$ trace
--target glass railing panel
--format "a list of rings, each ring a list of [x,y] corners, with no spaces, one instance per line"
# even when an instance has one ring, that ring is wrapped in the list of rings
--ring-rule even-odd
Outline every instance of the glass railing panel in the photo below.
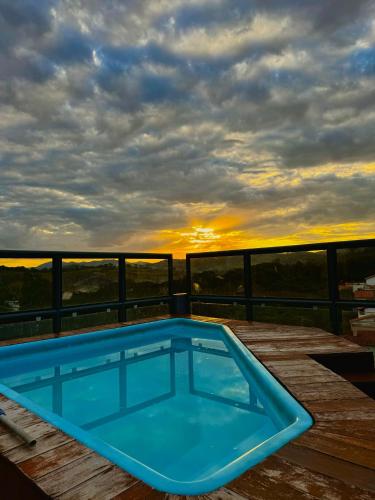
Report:
[[[68,259],[63,259],[62,266],[62,302],[64,307],[78,305],[112,302],[117,302],[119,293],[118,276],[118,259]]]
[[[194,295],[207,295],[230,296],[244,296],[244,278],[243,255],[238,256],[229,256],[207,257],[191,258],[191,293]]]
[[[339,286],[339,295],[341,300],[366,300],[375,301],[375,247],[364,247],[360,248],[337,249],[337,271]]]
[[[15,313],[28,310],[47,309],[52,307],[52,263],[51,259],[0,258],[0,313]]]
[[[277,324],[293,325],[297,326],[312,327],[320,328],[327,331],[331,331],[330,316],[330,312],[328,308],[324,307],[299,307],[261,304],[253,306],[253,317],[254,321]]]
[[[325,251],[305,251],[251,255],[251,273],[252,293],[254,297],[277,297],[292,298],[323,299],[328,298],[327,256]]]
[[[64,315],[61,319],[62,330],[73,330],[81,328],[88,328],[96,326],[107,325],[113,324],[118,322],[118,314],[117,310],[106,309],[108,310],[92,313],[82,313],[74,312],[68,315]]]
[[[186,280],[186,263],[185,259],[173,259],[173,293],[184,293],[187,291]]]
[[[203,316],[232,319],[245,320],[246,318],[246,308],[244,305],[236,304],[222,304],[202,302],[192,302],[191,307],[191,312],[196,315]]]
[[[163,296],[167,296],[169,292],[168,285],[168,259],[126,259],[126,291],[127,299],[131,299]]]
[[[137,307],[132,307],[127,309],[127,321],[132,321],[159,316],[163,316],[169,314],[169,308],[168,304],[162,304],[158,305],[147,306]]]
[[[52,333],[53,329],[53,323],[51,319],[38,319],[38,320],[10,323],[0,324],[0,340],[10,340],[14,339],[21,338],[33,337]]]

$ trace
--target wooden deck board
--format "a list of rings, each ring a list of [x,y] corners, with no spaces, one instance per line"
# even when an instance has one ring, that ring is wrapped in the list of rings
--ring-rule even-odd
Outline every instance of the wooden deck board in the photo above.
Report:
[[[284,499],[344,499],[353,498],[367,500],[375,497],[375,447],[372,436],[375,420],[375,402],[341,377],[313,359],[308,355],[350,353],[361,356],[367,350],[316,328],[294,327],[193,316],[197,319],[225,324],[231,328],[239,338],[271,372],[312,414],[316,423],[311,429],[275,454],[218,491],[194,498],[202,500]],[[89,499],[102,500],[143,499],[156,500],[160,499],[179,500],[191,498],[158,492],[58,430],[52,427],[14,402],[0,395],[0,404],[14,420],[39,438],[35,448],[28,448],[0,425],[0,453],[9,460],[50,498],[65,500]],[[64,336],[73,335],[78,332],[64,332]],[[0,346],[7,345],[13,342],[0,342]],[[30,340],[54,337],[50,335]],[[23,339],[18,339],[12,343],[19,343]],[[124,326],[117,324],[110,327]]]
[[[113,466],[109,461],[93,452],[78,458],[74,461],[67,464],[41,477],[38,482],[41,488],[49,495],[53,498],[60,496],[62,492],[71,497],[73,495],[68,491],[73,490],[93,478],[107,471],[111,470]]]
[[[71,441],[58,447],[23,461],[19,465],[20,469],[29,476],[37,479],[51,472],[63,467],[92,452],[88,448],[75,441]]]

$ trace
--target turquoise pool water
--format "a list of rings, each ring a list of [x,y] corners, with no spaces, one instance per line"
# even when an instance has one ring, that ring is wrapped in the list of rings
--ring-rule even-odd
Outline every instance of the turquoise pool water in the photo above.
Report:
[[[260,461],[311,426],[312,418],[238,340],[231,331],[223,326],[184,319],[170,319],[146,324],[0,348],[0,391],[23,405],[157,489],[178,494],[200,494],[218,488]]]

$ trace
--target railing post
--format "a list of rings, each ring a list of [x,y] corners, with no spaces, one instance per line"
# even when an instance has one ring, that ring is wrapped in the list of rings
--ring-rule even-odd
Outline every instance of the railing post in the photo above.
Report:
[[[190,255],[186,255],[186,287],[188,306],[189,311],[191,314],[191,260]]]
[[[61,318],[62,296],[62,256],[54,256],[52,259],[52,279],[53,301],[53,307],[54,311],[53,320],[53,333],[61,333]]]
[[[118,262],[118,273],[119,295],[119,301],[120,303],[118,311],[118,323],[126,322],[127,318],[127,311],[125,306],[123,305],[126,300],[126,268],[125,255],[120,255]]]
[[[173,257],[171,254],[168,258],[168,294],[170,298],[171,299],[172,298],[174,285],[173,287]],[[173,314],[173,309],[174,309],[173,305],[173,301],[171,300],[169,302],[169,310],[170,314]]]
[[[183,316],[188,315],[190,314],[190,310],[188,297],[187,293],[175,293],[172,297],[171,306],[171,310],[172,314],[179,316]]]
[[[253,321],[253,308],[252,304],[250,300],[252,296],[251,270],[251,253],[247,252],[243,254],[244,264],[244,289],[246,300],[247,298],[246,305],[246,317],[247,321]]]
[[[337,251],[335,247],[329,246],[327,249],[327,255],[328,277],[328,283],[330,306],[330,319],[332,331],[333,333],[338,334],[340,333],[340,322],[339,320],[337,303],[338,297],[337,269]]]

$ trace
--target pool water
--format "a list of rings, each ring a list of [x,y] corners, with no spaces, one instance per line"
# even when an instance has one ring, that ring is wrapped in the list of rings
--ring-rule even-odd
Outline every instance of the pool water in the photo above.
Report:
[[[23,405],[157,489],[179,494],[200,494],[218,488],[260,461],[311,426],[312,418],[238,340],[227,327],[184,319],[172,319],[117,329],[0,348],[0,391]]]

